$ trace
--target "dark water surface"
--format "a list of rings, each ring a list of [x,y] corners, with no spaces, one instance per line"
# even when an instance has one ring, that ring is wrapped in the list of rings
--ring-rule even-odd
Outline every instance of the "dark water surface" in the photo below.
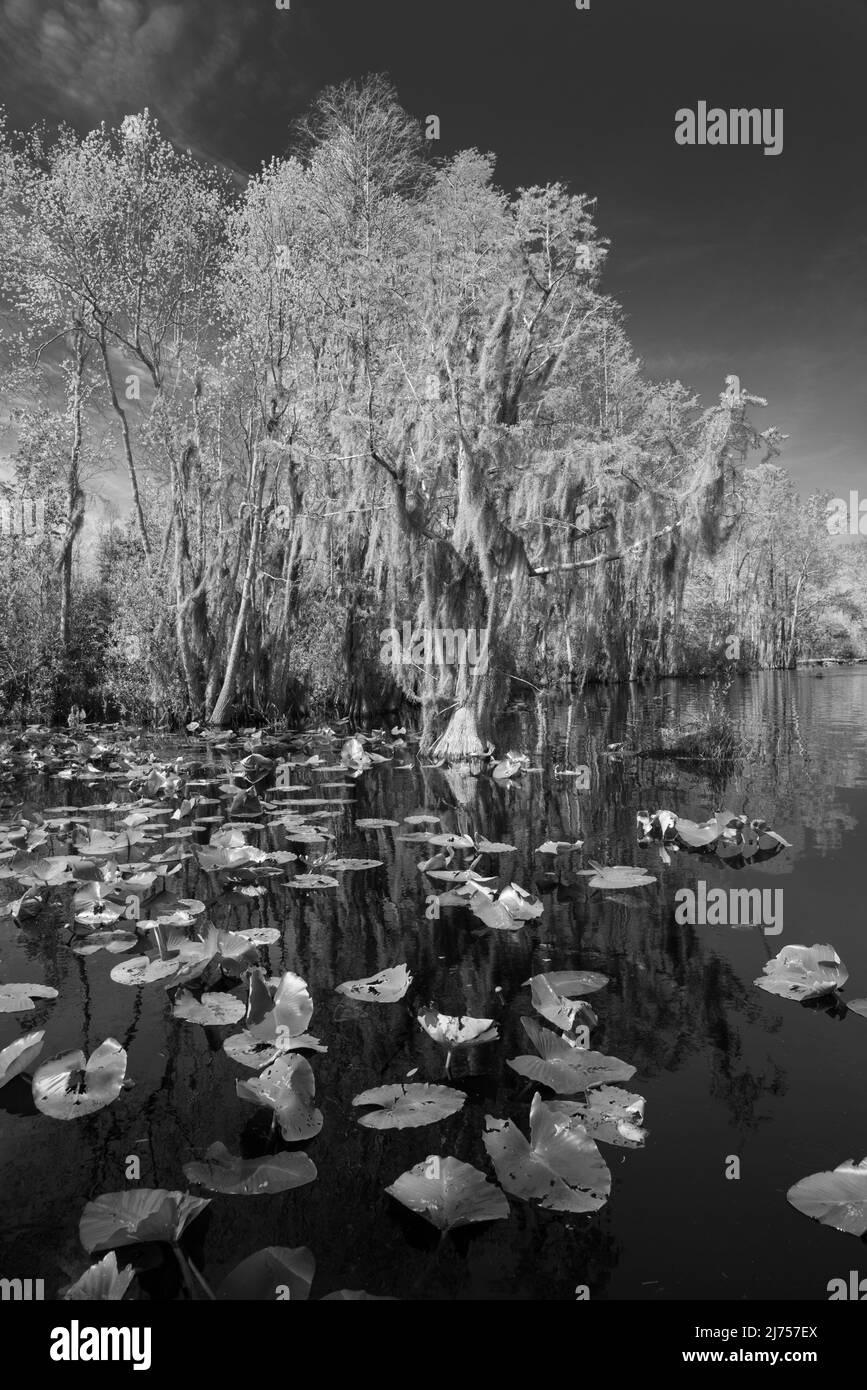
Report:
[[[689,718],[708,700],[706,683],[591,691],[574,705],[519,712],[504,726],[498,748],[524,748],[542,770],[511,784],[385,765],[368,770],[352,789],[321,794],[354,799],[332,822],[338,854],[381,858],[383,868],[340,875],[340,888],[305,894],[271,878],[261,899],[223,892],[189,860],[175,891],[204,900],[217,926],[277,926],[283,941],[261,955],[270,972],[292,969],[307,981],[316,1006],[310,1029],[329,1049],[310,1056],[325,1127],[303,1147],[319,1168],[316,1182],[278,1196],[213,1196],[209,1211],[190,1228],[191,1247],[213,1286],[245,1256],[266,1245],[310,1246],[317,1260],[313,1297],[341,1288],[420,1299],[570,1299],[583,1282],[594,1299],[827,1299],[827,1282],[867,1263],[863,1242],[810,1221],[786,1203],[786,1190],[799,1179],[867,1154],[864,1090],[867,1019],[792,1004],[754,987],[765,960],[786,944],[832,943],[850,972],[844,998],[867,996],[867,936],[862,895],[867,863],[867,674],[856,668],[747,678],[731,688],[729,708],[747,735],[761,741],[762,753],[720,785],[675,761],[604,755],[607,744],[630,739],[661,712]],[[75,956],[65,944],[69,906],[21,927],[0,919],[0,978],[53,984],[61,997],[29,1014],[0,1016],[0,1047],[36,1027],[47,1030],[42,1059],[113,1036],[127,1048],[134,1088],[94,1116],[64,1124],[33,1111],[25,1082],[0,1089],[0,1275],[44,1278],[49,1298],[87,1266],[76,1228],[85,1201],[126,1187],[125,1156],[142,1157],[141,1186],[188,1190],[182,1167],[218,1139],[248,1158],[268,1150],[270,1115],[235,1096],[235,1081],[255,1075],[227,1058],[220,1044],[231,1031],[174,1021],[161,984],[129,989],[108,979],[122,955]],[[649,1137],[643,1151],[600,1146],[614,1178],[610,1200],[593,1216],[547,1212],[512,1197],[510,1218],[442,1237],[383,1191],[404,1171],[433,1153],[451,1154],[494,1176],[482,1142],[484,1114],[513,1118],[526,1135],[531,1088],[504,1063],[530,1050],[519,1017],[533,1012],[525,982],[533,973],[567,967],[604,972],[611,983],[589,999],[600,1018],[591,1046],[637,1067],[625,1089],[645,1095]],[[396,843],[397,830],[357,831],[354,819],[432,812],[452,831],[462,803],[475,831],[518,848],[499,862],[504,876],[543,896],[544,914],[517,934],[487,931],[465,910],[445,910],[439,923],[424,918],[424,897],[435,888],[417,869],[426,846]],[[442,1012],[495,1018],[501,1039],[455,1055],[451,1082],[469,1097],[461,1112],[430,1127],[379,1132],[359,1127],[350,1101],[362,1090],[395,1081],[442,1081],[443,1054],[415,1023],[416,1008],[430,1001]],[[701,820],[723,807],[765,819],[793,844],[775,859],[739,871],[683,852],[664,867],[655,848],[637,848],[636,811],[661,807]],[[677,926],[674,893],[700,879],[711,885],[783,889],[783,932],[767,937],[757,928]],[[390,1006],[354,1003],[333,992],[336,984],[406,961],[416,977],[408,998]],[[659,884],[616,895],[592,891],[576,873],[589,859],[646,866]],[[30,782],[27,795],[44,807],[128,798],[122,783],[87,787],[46,777]],[[558,859],[550,879],[534,849],[547,838],[573,840],[583,835],[584,851]],[[552,777],[554,766],[592,765],[591,791]],[[303,770],[296,780],[315,786],[341,778]],[[0,902],[23,891],[8,880],[0,884]],[[740,1179],[725,1178],[732,1155],[740,1158]]]

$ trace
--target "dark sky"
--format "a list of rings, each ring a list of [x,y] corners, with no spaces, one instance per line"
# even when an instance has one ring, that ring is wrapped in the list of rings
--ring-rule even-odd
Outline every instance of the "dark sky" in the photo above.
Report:
[[[867,231],[867,118],[867,0],[592,0],[588,12],[558,0],[291,0],[291,9],[278,12],[273,0],[0,0],[0,93],[14,125],[62,118],[82,129],[148,105],[173,139],[245,171],[287,148],[288,126],[323,85],[377,70],[390,73],[404,105],[417,116],[440,115],[442,154],[470,145],[497,153],[500,182],[507,187],[559,179],[598,198],[598,226],[613,244],[603,288],[624,303],[634,344],[653,376],[678,376],[711,403],[730,371],[771,404],[759,423],[776,423],[791,436],[783,459],[799,484],[843,495],[863,482],[867,449]],[[775,158],[758,147],[681,147],[674,142],[675,111],[702,101],[718,107],[784,108],[784,148]]]

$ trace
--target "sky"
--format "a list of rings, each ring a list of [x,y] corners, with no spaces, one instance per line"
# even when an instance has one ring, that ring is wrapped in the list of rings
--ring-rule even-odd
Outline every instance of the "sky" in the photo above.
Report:
[[[404,106],[418,117],[440,116],[439,155],[472,146],[497,155],[498,181],[506,189],[558,180],[597,199],[597,224],[612,246],[601,289],[622,302],[634,346],[652,377],[678,377],[711,405],[731,372],[770,406],[755,417],[760,429],[774,423],[789,436],[782,460],[802,490],[867,491],[867,211],[865,87],[867,64],[867,0],[590,0],[588,9],[560,0],[295,0],[279,11],[274,0],[0,0],[0,96],[13,126],[65,121],[82,131],[148,106],[170,138],[242,176],[273,156],[292,153],[290,126],[323,86],[374,71],[389,73]],[[675,140],[676,111],[707,107],[783,109],[783,149],[766,156],[762,146],[681,145]]]

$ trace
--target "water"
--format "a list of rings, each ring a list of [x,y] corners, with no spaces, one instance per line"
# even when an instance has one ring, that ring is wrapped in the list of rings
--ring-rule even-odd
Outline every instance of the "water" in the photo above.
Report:
[[[277,925],[283,941],[266,953],[271,970],[294,969],[308,981],[316,1006],[310,1028],[330,1049],[311,1058],[325,1127],[303,1147],[319,1168],[316,1182],[283,1195],[252,1197],[214,1195],[209,1211],[190,1228],[190,1251],[214,1286],[245,1256],[266,1245],[310,1246],[318,1262],[313,1297],[343,1288],[421,1299],[570,1299],[586,1283],[592,1299],[827,1299],[827,1282],[867,1263],[862,1242],[808,1220],[785,1201],[792,1183],[867,1152],[862,1100],[867,1020],[851,1013],[842,1019],[768,995],[753,985],[766,959],[788,943],[832,943],[851,973],[844,997],[867,996],[867,946],[861,894],[867,809],[867,675],[860,667],[813,674],[760,674],[733,685],[728,707],[748,738],[761,738],[763,754],[721,783],[673,761],[604,754],[608,743],[630,741],[661,717],[689,718],[707,702],[708,685],[672,682],[645,689],[594,689],[573,706],[517,712],[503,728],[498,747],[524,748],[541,770],[511,784],[382,766],[367,772],[353,790],[322,793],[355,800],[333,820],[339,854],[380,858],[382,869],[340,875],[340,889],[303,894],[272,878],[262,899],[222,894],[187,862],[177,891],[204,899],[216,925]],[[27,1015],[0,1015],[0,1047],[34,1028],[46,1028],[44,1057],[115,1036],[127,1049],[134,1088],[95,1116],[63,1124],[34,1112],[24,1081],[0,1089],[2,1275],[45,1278],[49,1296],[87,1267],[76,1228],[85,1201],[124,1188],[127,1155],[141,1157],[141,1185],[188,1190],[182,1167],[218,1139],[248,1158],[268,1150],[270,1116],[234,1095],[242,1071],[220,1048],[229,1031],[173,1021],[162,986],[127,989],[108,979],[117,956],[71,954],[58,909],[21,928],[0,920],[0,979],[51,983],[61,997]],[[626,1088],[646,1097],[647,1144],[642,1151],[601,1146],[614,1180],[610,1200],[593,1216],[547,1212],[512,1198],[510,1218],[443,1237],[385,1195],[385,1187],[428,1154],[451,1154],[493,1176],[481,1139],[484,1114],[512,1118],[526,1134],[530,1089],[504,1062],[531,1049],[518,1019],[532,1011],[525,981],[536,972],[567,968],[601,971],[611,983],[589,999],[600,1017],[592,1045],[637,1067]],[[509,878],[543,895],[544,915],[518,934],[484,932],[468,912],[446,909],[438,923],[425,919],[424,898],[434,887],[416,869],[426,846],[395,843],[395,830],[356,831],[354,818],[434,812],[451,831],[462,803],[473,830],[518,848],[502,865]],[[463,1111],[431,1127],[380,1132],[359,1127],[350,1101],[361,1091],[388,1082],[442,1080],[443,1054],[415,1023],[414,1010],[430,1001],[441,1011],[496,1018],[502,1039],[454,1056],[452,1083],[468,1095]],[[740,872],[683,852],[666,868],[654,848],[637,848],[635,811],[660,807],[701,820],[722,807],[764,818],[793,844],[783,855]],[[757,928],[676,926],[674,892],[702,878],[710,885],[783,889],[784,931],[767,937]],[[407,961],[416,978],[408,999],[390,1006],[353,1003],[334,993],[335,985]],[[593,892],[576,872],[588,859],[646,866],[659,885],[621,894]],[[106,801],[109,791],[42,778],[27,788],[38,805]],[[573,840],[582,834],[587,844],[546,879],[534,848],[548,838]],[[594,769],[588,794],[552,771],[579,762]],[[154,1295],[171,1290],[164,1277],[152,1271],[141,1279]],[[740,1179],[726,1178],[732,1155],[740,1160]],[[339,781],[304,771],[299,781]],[[5,881],[3,900],[22,891]]]

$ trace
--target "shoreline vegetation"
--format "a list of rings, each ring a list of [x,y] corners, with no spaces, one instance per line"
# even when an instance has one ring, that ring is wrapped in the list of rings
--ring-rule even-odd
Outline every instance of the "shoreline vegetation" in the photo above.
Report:
[[[291,135],[292,156],[269,162],[243,186],[166,140],[147,110],[87,133],[0,130],[0,290],[7,313],[0,341],[0,388],[9,419],[11,475],[0,484],[2,506],[42,520],[37,533],[0,535],[0,724],[65,722],[74,705],[99,718],[166,728],[295,725],[330,714],[353,721],[417,711],[422,754],[452,762],[484,757],[510,699],[579,691],[589,684],[864,660],[867,638],[867,568],[861,540],[830,539],[825,493],[802,498],[779,460],[787,435],[757,420],[768,404],[731,374],[709,408],[681,382],[651,380],[627,337],[624,311],[602,288],[609,244],[595,224],[596,200],[558,183],[506,192],[496,185],[494,157],[471,149],[438,160],[384,76],[325,90]],[[397,638],[384,658],[382,633],[462,633],[453,660],[413,661]],[[99,478],[124,468],[132,506],[126,518],[99,500]],[[720,729],[693,731],[692,748],[727,757]]]

